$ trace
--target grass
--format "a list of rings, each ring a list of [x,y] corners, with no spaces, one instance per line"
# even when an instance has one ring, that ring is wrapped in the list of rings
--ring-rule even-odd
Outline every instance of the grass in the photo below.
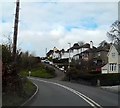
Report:
[[[2,96],[2,103],[3,107],[6,106],[19,106],[24,103],[28,98],[29,100],[29,96],[30,98],[34,93],[36,89],[36,87],[32,82],[27,79],[24,79],[23,82],[23,89],[22,94],[16,93],[14,93],[11,91],[7,93],[3,93]]]
[[[44,78],[51,78],[55,77],[55,70],[54,69],[42,66],[38,66],[38,67],[32,69],[31,71],[31,75],[30,76]],[[29,76],[29,71],[27,70],[25,70],[21,72],[20,75],[25,77],[28,76]]]

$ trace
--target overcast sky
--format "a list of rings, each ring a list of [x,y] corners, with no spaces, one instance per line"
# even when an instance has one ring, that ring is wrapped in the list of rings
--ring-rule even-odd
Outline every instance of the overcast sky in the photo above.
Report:
[[[74,2],[68,2],[68,0],[65,1],[67,2],[62,2],[63,1],[61,0],[56,0],[61,2],[54,2],[55,0],[49,0],[53,2],[47,2],[48,0],[44,0],[44,2],[41,1],[43,0],[33,0],[36,2],[23,2],[26,0],[21,0],[20,7],[20,13],[18,37],[18,48],[20,48],[24,51],[29,51],[36,54],[36,56],[45,56],[45,50],[47,47],[48,51],[54,47],[54,46],[58,48],[59,49],[65,48],[66,50],[68,47],[68,42],[70,42],[72,46],[75,42],[83,41],[88,43],[92,40],[94,45],[97,46],[100,42],[104,40],[109,41],[109,40],[106,35],[106,33],[110,28],[111,24],[116,20],[118,19],[118,3],[116,2],[78,2],[78,0],[74,0]],[[11,39],[13,35],[14,16],[15,10],[15,0],[10,0],[10,2],[5,2],[0,6],[0,10],[2,10],[2,13],[0,17],[2,20],[0,23],[0,33],[2,33],[2,40],[0,43],[3,41],[4,43],[4,39],[3,35],[11,35]]]

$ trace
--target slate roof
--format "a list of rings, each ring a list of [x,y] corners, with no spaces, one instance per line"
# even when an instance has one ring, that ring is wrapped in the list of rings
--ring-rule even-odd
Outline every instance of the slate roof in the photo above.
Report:
[[[81,46],[80,47],[78,43],[76,43],[73,45],[74,46],[70,48],[70,50],[78,49],[83,48],[90,48],[90,44],[87,43]],[[69,49],[67,50],[69,51]]]
[[[47,56],[50,56],[53,52],[53,50],[50,50],[47,54]]]
[[[120,54],[120,46],[115,44],[114,45],[115,47],[118,52],[119,56]]]
[[[97,52],[104,51],[109,52],[110,46],[110,44],[105,45],[107,46],[101,47],[101,46],[97,48]]]

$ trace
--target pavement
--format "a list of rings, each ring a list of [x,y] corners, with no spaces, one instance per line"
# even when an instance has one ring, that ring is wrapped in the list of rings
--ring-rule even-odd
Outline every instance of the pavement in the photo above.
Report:
[[[115,85],[117,86],[101,86],[102,89],[112,92],[116,93],[120,93],[120,85]]]

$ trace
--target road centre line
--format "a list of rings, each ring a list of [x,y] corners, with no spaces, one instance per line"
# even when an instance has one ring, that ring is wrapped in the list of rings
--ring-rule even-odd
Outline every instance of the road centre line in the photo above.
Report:
[[[31,78],[30,79],[36,80],[42,82],[53,84],[61,87],[70,91],[80,97],[89,104],[91,105],[89,106],[92,106],[94,108],[102,108],[100,105],[88,97],[81,93],[76,90],[75,90],[71,88],[58,83],[47,81],[39,79]]]

